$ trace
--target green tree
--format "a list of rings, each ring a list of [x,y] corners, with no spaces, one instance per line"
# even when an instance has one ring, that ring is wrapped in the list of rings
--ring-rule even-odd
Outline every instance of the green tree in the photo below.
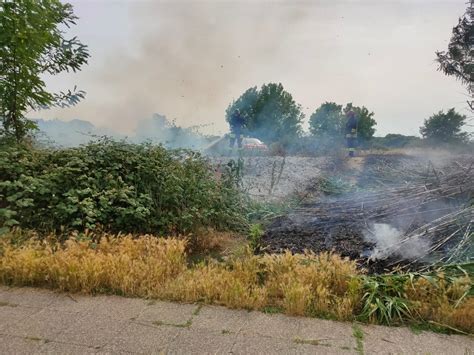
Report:
[[[339,105],[333,102],[324,102],[311,116],[309,122],[309,127],[311,134],[316,136],[325,135],[336,136],[340,136],[344,129],[345,121],[346,120],[342,112],[342,105]]]
[[[84,92],[80,91],[53,93],[47,91],[43,78],[45,74],[55,75],[62,72],[77,71],[86,63],[89,56],[87,48],[75,37],[66,40],[62,28],[74,25],[77,18],[73,13],[72,5],[67,3],[63,4],[58,0],[15,0],[0,2],[0,117],[2,124],[0,134],[4,136],[13,136],[18,142],[31,130],[37,127],[35,123],[25,117],[28,110],[48,107],[53,105],[64,106],[74,105],[84,96]]]
[[[450,108],[447,113],[440,111],[424,121],[424,125],[420,128],[420,132],[423,137],[433,142],[450,143],[460,143],[465,142],[468,138],[468,132],[462,132],[462,128],[466,120],[466,116],[457,113],[454,108]]]
[[[262,85],[259,91],[256,87],[248,89],[235,101],[229,105],[226,111],[226,119],[229,123],[232,114],[236,109],[240,110],[246,121],[246,133],[269,143],[274,142],[289,143],[294,139],[300,136],[302,131],[301,125],[304,115],[301,110],[301,106],[295,102],[291,94],[285,91],[282,84],[271,83]]]
[[[318,136],[328,135],[334,137],[343,136],[345,132],[345,127],[347,119],[345,114],[351,110],[354,111],[358,120],[358,137],[364,140],[368,140],[372,138],[375,132],[374,126],[377,124],[373,117],[374,113],[369,111],[365,106],[359,107],[355,106],[351,103],[348,103],[343,109],[343,106],[332,102],[325,102],[310,116],[310,131],[313,135]]]
[[[474,112],[474,100],[471,99],[474,94],[474,34],[474,0],[470,0],[470,4],[464,15],[459,19],[458,24],[452,29],[452,36],[448,46],[448,50],[436,53],[438,61],[440,65],[439,70],[443,71],[446,75],[453,76],[467,86],[471,98],[468,102],[470,107]]]

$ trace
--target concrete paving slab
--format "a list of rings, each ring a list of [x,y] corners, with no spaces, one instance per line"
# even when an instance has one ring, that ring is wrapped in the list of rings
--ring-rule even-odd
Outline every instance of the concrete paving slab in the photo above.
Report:
[[[90,347],[64,343],[52,342],[48,342],[40,346],[39,353],[44,354],[72,355],[87,354],[96,354],[105,353],[99,349],[97,349]]]
[[[116,319],[102,316],[96,316],[92,314],[87,314],[81,318],[71,326],[57,336],[55,340],[66,343],[70,343],[78,345],[93,347],[102,347],[108,344],[126,327],[127,323],[126,321]]]
[[[146,300],[135,298],[128,298],[116,296],[103,296],[105,295],[95,296],[73,295],[66,294],[61,297],[58,297],[48,308],[59,312],[66,311],[70,313],[73,312],[85,314],[94,314],[98,316],[105,316],[110,318],[125,319],[134,319],[138,317],[147,304]]]
[[[353,348],[357,345],[352,335],[352,324],[312,318],[298,318],[299,326],[298,337],[301,341],[314,342],[316,341],[322,344],[330,345],[334,348]]]
[[[148,309],[148,301],[136,298],[128,298],[116,296],[95,296],[92,301],[87,302],[81,298],[80,302],[83,304],[93,302],[92,310],[87,312],[87,313],[96,315],[98,318],[103,316],[119,320],[133,320],[138,318],[144,309]]]
[[[300,323],[298,317],[290,317],[279,314],[273,314],[271,315],[258,312],[250,312],[246,326],[241,330],[241,334],[252,336],[258,336],[277,338],[290,339],[292,340],[298,336]]]
[[[204,306],[194,318],[190,329],[213,331],[219,333],[225,332],[236,333],[240,331],[248,322],[250,317],[250,312],[243,310],[230,310],[223,307],[215,306]]]
[[[12,302],[11,293],[9,292],[9,288],[4,286],[0,286],[0,304],[6,304]]]
[[[437,334],[429,332],[424,332],[416,334],[407,328],[403,328],[375,326],[360,326],[364,334],[364,350],[366,354],[462,354],[474,354],[474,339],[467,337],[455,335],[451,335]]]
[[[31,354],[39,352],[43,343],[41,341],[32,339],[27,339],[19,337],[15,337],[3,335],[0,335],[0,354]]]
[[[238,335],[235,340],[234,344],[231,350],[232,354],[297,354],[298,352],[297,345],[292,340],[288,339],[284,339],[265,337],[254,337],[246,335]]]
[[[74,313],[58,312],[48,309],[44,309],[40,311],[20,320],[15,322],[4,328],[3,333],[17,336],[35,338],[46,340],[54,340],[62,332],[70,327],[74,324],[79,321],[78,315]]]
[[[98,297],[94,296],[77,294],[71,294],[65,293],[57,297],[54,302],[49,305],[47,308],[55,310],[59,312],[66,311],[70,313],[94,313],[99,306]]]
[[[345,347],[330,346],[322,345],[300,344],[296,344],[295,354],[326,354],[331,355],[358,354],[354,349],[349,349]]]
[[[115,337],[104,347],[103,351],[114,353],[118,352],[139,353],[156,353],[165,352],[168,347],[175,339],[178,335],[179,329],[175,327],[165,326],[154,326],[138,324],[132,322]]]
[[[56,301],[56,298],[61,297],[60,295],[49,290],[29,288],[30,287],[20,288],[11,288],[7,288],[5,292],[2,293],[3,297],[9,298],[7,302],[18,305],[22,306],[39,308],[43,308],[47,307]]]
[[[17,322],[23,321],[25,319],[38,312],[42,310],[38,308],[25,307],[17,306],[13,307],[9,305],[0,306],[0,334],[5,333],[11,326]]]
[[[178,335],[168,347],[166,352],[169,354],[229,354],[235,342],[235,335],[229,334],[218,334],[211,332],[201,330],[185,329],[180,329]]]
[[[137,322],[148,323],[162,323],[178,325],[179,324],[184,325],[191,319],[199,307],[198,305],[190,304],[181,304],[158,301],[148,301],[147,306],[142,309],[141,314],[136,318]]]

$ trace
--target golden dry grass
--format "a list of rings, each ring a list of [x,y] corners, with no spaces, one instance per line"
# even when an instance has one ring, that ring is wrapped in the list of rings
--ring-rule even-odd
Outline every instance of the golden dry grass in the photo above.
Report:
[[[71,292],[94,293],[113,293],[130,296],[162,299],[186,302],[198,302],[218,304],[233,308],[260,309],[274,307],[292,315],[322,316],[342,320],[351,320],[356,318],[362,307],[363,284],[354,262],[329,253],[296,255],[289,253],[278,255],[255,256],[248,250],[238,255],[231,256],[222,262],[210,259],[196,264],[189,264],[186,253],[188,240],[172,238],[167,239],[150,236],[135,238],[131,236],[114,237],[105,236],[98,243],[71,239],[62,245],[49,241],[29,241],[19,244],[8,242],[0,243],[0,283],[19,286],[25,285],[47,287]],[[406,287],[406,296],[418,318],[424,321],[432,321],[470,332],[474,329],[474,304],[472,298],[462,297],[472,282],[468,277],[449,283],[440,276],[434,284],[420,277]]]
[[[406,288],[407,296],[412,302],[412,307],[415,313],[422,319],[429,320],[441,325],[447,325],[459,329],[463,329],[474,333],[474,299],[466,296],[472,286],[472,282],[471,278],[467,276],[458,278],[453,282],[447,282],[443,274],[439,274],[437,278],[433,280],[428,280],[425,278],[419,278]]]

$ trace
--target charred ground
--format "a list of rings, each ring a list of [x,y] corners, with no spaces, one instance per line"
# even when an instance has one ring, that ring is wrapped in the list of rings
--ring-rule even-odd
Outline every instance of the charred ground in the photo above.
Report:
[[[375,273],[390,271],[396,268],[419,269],[429,265],[453,260],[455,253],[464,251],[459,246],[471,237],[470,230],[474,214],[471,205],[474,185],[473,162],[471,157],[459,156],[449,159],[441,158],[435,161],[415,155],[399,154],[369,154],[354,161],[341,160],[326,164],[326,177],[316,178],[306,189],[311,192],[300,206],[285,215],[277,217],[269,223],[262,237],[259,252],[280,253],[289,249],[292,253],[333,251],[343,256],[358,260],[360,265]],[[350,191],[330,195],[320,192],[319,185],[328,179],[344,180],[351,186]]]

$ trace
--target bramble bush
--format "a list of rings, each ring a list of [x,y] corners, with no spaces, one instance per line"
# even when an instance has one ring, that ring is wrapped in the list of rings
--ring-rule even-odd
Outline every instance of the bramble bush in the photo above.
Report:
[[[76,148],[55,150],[51,149],[38,149],[12,144],[0,146],[0,224],[7,228],[17,226],[42,232],[77,230],[105,230],[113,232],[149,233],[164,235],[190,233],[202,227],[220,229],[234,229],[245,224],[244,213],[244,201],[234,182],[233,170],[229,168],[218,179],[206,160],[198,153],[186,150],[171,150],[149,144],[132,144],[104,139]]]

